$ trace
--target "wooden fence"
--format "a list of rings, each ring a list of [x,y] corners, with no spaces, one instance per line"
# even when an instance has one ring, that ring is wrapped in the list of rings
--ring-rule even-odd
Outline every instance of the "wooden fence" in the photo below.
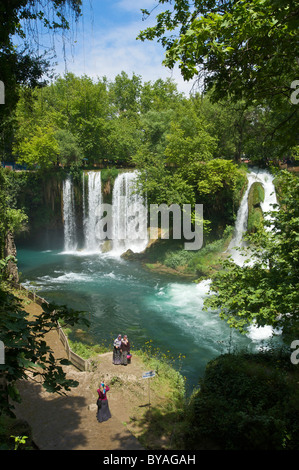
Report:
[[[81,371],[85,371],[89,370],[89,361],[82,358],[74,352],[71,349],[69,344],[68,339],[61,326],[59,322],[57,322],[57,332],[61,342],[66,352],[68,360],[76,367]],[[37,295],[34,291],[30,291],[20,284],[13,282],[12,284],[14,288],[25,292],[27,297],[39,305],[42,306],[43,303],[49,304],[45,299]]]

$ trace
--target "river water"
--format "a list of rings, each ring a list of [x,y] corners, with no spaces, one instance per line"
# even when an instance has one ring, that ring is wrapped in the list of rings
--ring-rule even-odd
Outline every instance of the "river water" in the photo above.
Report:
[[[104,253],[97,249],[97,227],[98,221],[97,209],[101,202],[101,180],[99,172],[88,172],[88,199],[83,201],[83,212],[85,216],[85,245],[81,248],[77,248],[72,185],[70,179],[66,180],[64,190],[64,215],[65,229],[63,250],[48,250],[44,251],[18,248],[18,264],[23,284],[31,289],[35,289],[40,296],[59,305],[66,305],[77,310],[85,311],[90,321],[90,327],[87,332],[88,338],[94,342],[111,344],[118,333],[127,334],[132,344],[132,352],[134,358],[134,349],[142,348],[150,343],[152,349],[175,359],[175,365],[186,378],[188,391],[198,385],[199,379],[203,376],[207,362],[225,352],[244,349],[254,351],[267,344],[272,332],[271,328],[251,328],[247,335],[242,335],[228,327],[226,323],[219,318],[218,312],[203,310],[203,303],[209,289],[209,280],[196,284],[163,274],[150,271],[137,262],[128,261],[121,258],[119,253],[132,245],[121,246],[114,241],[112,252]],[[141,202],[129,187],[134,179],[132,173],[119,174],[113,197],[113,208],[114,226],[123,233],[131,233],[127,225],[130,217],[124,217],[128,210]],[[252,172],[248,175],[249,187],[255,181],[260,181],[265,189],[264,210],[269,210],[269,204],[276,202],[272,179],[266,171]],[[247,212],[247,191],[244,196],[237,217],[234,237],[232,242],[231,253],[236,262],[241,263],[235,254],[234,245],[241,246],[243,232],[246,228]],[[143,250],[144,240],[139,247],[134,240],[133,250]],[[146,232],[146,226],[141,228],[141,234]]]
[[[203,375],[207,362],[232,348],[255,350],[262,345],[261,340],[269,338],[269,330],[253,331],[249,336],[244,336],[230,329],[225,322],[220,319],[217,312],[203,311],[203,302],[208,290],[208,281],[197,284],[181,281],[146,270],[140,264],[103,254],[86,255],[82,253],[67,254],[57,251],[36,251],[28,249],[18,249],[18,262],[24,285],[35,290],[40,296],[59,305],[67,305],[73,309],[86,311],[91,324],[87,336],[95,342],[112,342],[118,333],[127,334],[135,349],[142,348],[149,340],[152,348],[175,359],[175,365],[187,379],[187,389],[191,391]]]

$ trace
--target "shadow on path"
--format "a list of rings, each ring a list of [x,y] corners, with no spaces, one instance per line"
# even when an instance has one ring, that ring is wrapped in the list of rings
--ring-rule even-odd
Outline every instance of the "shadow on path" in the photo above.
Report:
[[[90,401],[86,396],[74,395],[76,388],[67,395],[60,396],[46,392],[41,385],[26,381],[18,384],[22,398],[22,404],[15,404],[15,410],[17,417],[25,420],[31,425],[34,441],[40,450],[143,450],[137,439],[112,415],[111,419],[103,423],[98,423],[95,408],[89,409]]]

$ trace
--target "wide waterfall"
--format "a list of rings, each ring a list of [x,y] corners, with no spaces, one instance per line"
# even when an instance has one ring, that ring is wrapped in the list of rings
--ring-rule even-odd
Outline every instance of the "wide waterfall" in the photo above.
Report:
[[[134,252],[139,252],[145,249],[148,241],[147,224],[147,209],[143,198],[137,193],[136,172],[125,172],[118,175],[113,186],[112,199],[112,205],[104,204],[102,192],[101,171],[90,171],[83,173],[82,186],[83,237],[84,241],[79,251],[85,253],[101,253],[104,245],[107,252],[107,245],[111,254],[118,256],[130,249]],[[77,227],[75,222],[74,193],[72,180],[69,176],[65,181],[63,187],[64,240],[64,251],[78,251],[77,236]],[[107,223],[111,225],[105,234],[102,225],[107,216]],[[109,215],[104,216],[108,209]],[[108,245],[103,243],[108,239]]]
[[[77,250],[76,226],[75,217],[75,211],[74,190],[72,180],[69,175],[63,183],[63,210],[64,232],[64,249],[66,252],[73,251]]]

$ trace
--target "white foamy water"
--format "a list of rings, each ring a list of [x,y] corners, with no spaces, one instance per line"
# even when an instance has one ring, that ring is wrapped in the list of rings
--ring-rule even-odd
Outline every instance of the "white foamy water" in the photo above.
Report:
[[[129,249],[136,253],[143,251],[146,247],[148,241],[147,226],[147,210],[143,198],[136,193],[136,172],[120,173],[115,181],[113,189],[112,208],[112,253],[119,255],[125,252]]]
[[[63,211],[64,233],[64,248],[65,252],[74,251],[77,247],[76,233],[75,210],[75,205],[73,184],[72,180],[69,175],[63,183]]]
[[[136,172],[125,172],[118,175],[113,186],[112,197],[111,215],[104,214],[108,208],[103,203],[101,177],[101,171],[88,171],[87,176],[87,186],[85,182],[85,174],[82,181],[83,197],[82,203],[84,242],[82,247],[78,248],[77,237],[76,215],[74,208],[74,191],[71,176],[64,181],[63,188],[64,243],[62,254],[90,256],[107,252],[112,257],[118,257],[129,249],[136,253],[145,250],[148,241],[147,224],[147,208],[144,200],[136,191]],[[105,234],[101,224],[105,225],[105,221],[110,226]]]
[[[83,251],[86,253],[93,253],[101,251],[100,247],[102,242],[99,238],[99,232],[98,225],[100,221],[100,214],[102,203],[102,196],[101,171],[89,171],[87,174],[88,180],[88,184],[87,215],[86,212],[86,205],[85,196],[83,192],[83,205],[84,229],[85,245]],[[84,180],[84,173],[83,175],[83,182]]]
[[[65,273],[60,275],[60,276],[55,277],[48,275],[37,277],[36,283],[46,284],[55,284],[70,283],[79,282],[79,283],[92,281],[92,277],[84,273],[80,273],[70,272],[69,273]]]

